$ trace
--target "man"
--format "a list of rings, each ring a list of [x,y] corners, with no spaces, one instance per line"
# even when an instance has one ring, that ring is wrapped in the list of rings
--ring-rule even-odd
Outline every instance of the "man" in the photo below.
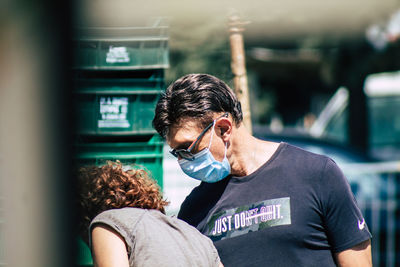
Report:
[[[333,266],[371,266],[370,234],[347,181],[340,170],[331,159],[305,151],[285,143],[275,143],[256,139],[245,128],[242,122],[241,106],[231,89],[222,81],[210,75],[202,74],[190,74],[179,79],[168,88],[157,104],[153,124],[156,130],[166,139],[184,172],[194,178],[202,181],[183,202],[178,218],[185,220],[212,239],[225,266]]]

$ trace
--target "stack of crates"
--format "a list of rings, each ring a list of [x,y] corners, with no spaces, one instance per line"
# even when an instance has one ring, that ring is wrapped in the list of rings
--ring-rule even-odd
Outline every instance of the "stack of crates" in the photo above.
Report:
[[[105,28],[88,28],[80,29],[74,42],[75,48],[75,56],[73,72],[75,112],[77,125],[76,158],[79,165],[103,165],[108,160],[120,160],[126,167],[143,168],[149,171],[162,189],[163,185],[163,142],[152,126],[152,121],[156,104],[165,85],[164,80],[164,70],[169,66],[168,55],[168,28],[162,20],[157,20],[157,22],[145,27]],[[92,265],[90,252],[81,241],[78,259],[80,265]]]

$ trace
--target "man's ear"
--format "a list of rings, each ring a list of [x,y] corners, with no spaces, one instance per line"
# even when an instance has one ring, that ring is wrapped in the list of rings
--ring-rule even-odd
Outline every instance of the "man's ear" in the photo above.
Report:
[[[232,128],[233,126],[231,120],[228,118],[221,118],[216,122],[216,126],[217,132],[216,130],[217,135],[221,137],[224,141],[225,142],[229,141],[230,137],[230,136],[232,133]]]

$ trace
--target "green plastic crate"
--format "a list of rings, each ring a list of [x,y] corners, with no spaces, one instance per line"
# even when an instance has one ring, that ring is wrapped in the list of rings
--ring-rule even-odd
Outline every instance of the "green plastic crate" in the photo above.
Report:
[[[164,90],[165,85],[164,80],[164,70],[154,70],[148,71],[81,71],[75,72],[74,79],[73,78],[75,92],[84,93],[134,93],[139,94],[158,93]]]
[[[77,36],[74,41],[75,57],[73,68],[91,70],[89,69],[120,70],[147,69],[160,69],[169,67],[168,30],[168,26],[157,26],[153,27],[123,27],[117,28],[113,27],[101,28],[82,28],[77,30]]]
[[[79,165],[101,165],[106,164],[107,160],[119,160],[127,168],[140,168],[148,170],[156,181],[162,190],[163,188],[163,141],[158,135],[154,135],[148,141],[136,142],[112,143],[108,142],[94,143],[82,143],[76,145],[76,158]]]
[[[91,254],[91,252],[88,246],[81,238],[77,238],[76,242],[77,246],[77,266],[93,266],[93,262]]]
[[[77,125],[76,129],[79,134],[90,135],[147,135],[156,133],[152,125],[156,104],[162,92],[157,90],[141,92],[136,91],[98,90],[94,90],[89,92],[77,92],[75,95],[75,112]]]

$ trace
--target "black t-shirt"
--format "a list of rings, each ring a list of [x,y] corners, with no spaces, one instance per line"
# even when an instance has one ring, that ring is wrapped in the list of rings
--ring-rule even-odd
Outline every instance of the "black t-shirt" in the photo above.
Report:
[[[371,238],[371,236],[346,179],[341,171],[333,161],[327,157],[311,153],[285,143],[281,143],[274,155],[261,167],[253,173],[244,177],[230,176],[217,183],[210,184],[202,183],[192,191],[182,204],[178,217],[186,221],[211,238],[218,250],[222,263],[227,266],[335,266],[333,253],[343,251]]]

